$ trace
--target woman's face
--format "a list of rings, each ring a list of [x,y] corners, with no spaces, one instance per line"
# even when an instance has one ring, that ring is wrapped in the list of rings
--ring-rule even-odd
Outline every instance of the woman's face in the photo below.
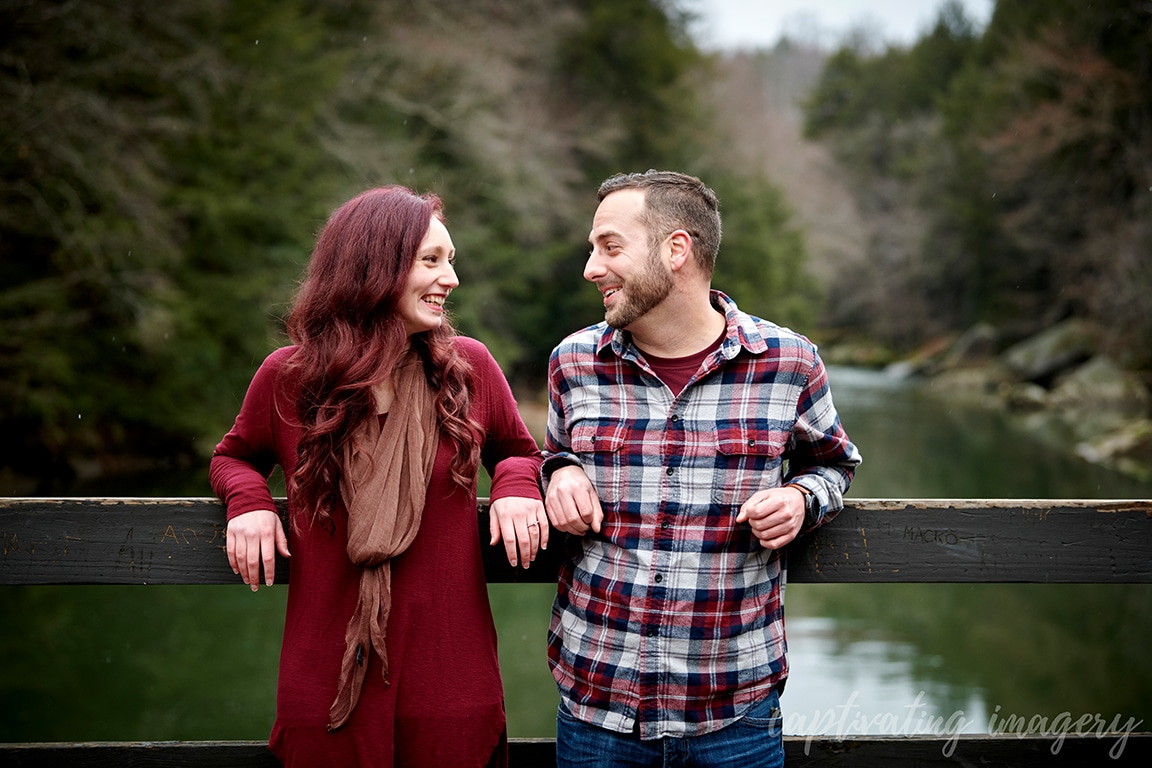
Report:
[[[428,231],[420,245],[416,258],[409,275],[405,292],[399,304],[399,310],[408,336],[437,328],[442,324],[445,303],[449,294],[459,283],[454,269],[455,251],[451,238],[444,224],[433,215]]]

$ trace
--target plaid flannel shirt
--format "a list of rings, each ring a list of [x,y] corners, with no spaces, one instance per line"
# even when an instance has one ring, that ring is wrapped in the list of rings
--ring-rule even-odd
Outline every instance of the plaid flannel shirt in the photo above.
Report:
[[[838,513],[860,457],[841,426],[815,346],[802,336],[744,313],[725,295],[713,290],[712,303],[726,315],[726,337],[677,397],[659,380],[625,332],[600,324],[570,335],[553,351],[549,366],[550,405],[545,446],[544,478],[560,463],[580,463],[596,488],[605,514],[601,532],[570,538],[568,556],[562,568],[549,631],[549,662],[566,706],[577,719],[622,733],[638,728],[641,739],[705,734],[732,723],[788,675],[783,613],[784,562],[780,552],[763,549],[747,525],[734,522],[741,505],[756,491],[791,483],[802,485],[819,499],[819,512],[804,521],[807,532]]]

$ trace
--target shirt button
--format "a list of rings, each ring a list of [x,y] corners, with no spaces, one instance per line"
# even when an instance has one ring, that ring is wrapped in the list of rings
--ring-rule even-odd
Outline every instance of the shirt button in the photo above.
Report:
[[[649,627],[646,631],[646,636],[651,637],[655,636],[657,633],[657,629],[653,627]]]
[[[671,421],[675,423],[679,421],[680,419],[679,415],[674,413],[671,417]]]
[[[661,583],[663,579],[661,574],[656,574],[654,578],[654,582],[657,583]]]
[[[668,467],[666,471],[666,474],[670,476],[674,474],[674,470],[672,467]]]
[[[661,528],[666,530],[666,529],[670,528],[670,524],[671,525],[669,521],[666,520],[661,523]]]
[[[748,442],[748,446],[750,447],[754,447],[756,443],[756,439],[749,439]]]

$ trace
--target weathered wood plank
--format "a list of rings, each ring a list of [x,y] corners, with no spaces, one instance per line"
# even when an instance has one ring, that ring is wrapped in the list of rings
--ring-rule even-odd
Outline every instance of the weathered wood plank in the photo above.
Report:
[[[920,736],[860,737],[841,739],[810,739],[794,736],[785,738],[786,768],[951,768],[976,765],[986,768],[1080,768],[1086,766],[1128,766],[1146,768],[1152,753],[1152,733],[1124,735],[1068,735],[1058,743],[1054,737],[964,735],[957,737]]]
[[[1152,583],[1152,501],[1051,500],[855,500],[836,519],[794,544],[789,551],[789,580],[797,582],[1009,582],[1052,583]]]
[[[789,547],[789,579],[794,582],[925,582],[1152,583],[1152,501],[998,500],[854,500],[832,522]],[[218,500],[201,498],[0,499],[0,584],[207,584],[236,582],[225,557],[223,512]],[[489,582],[547,582],[555,579],[556,562],[563,549],[563,536],[553,531],[551,548],[528,571],[508,567],[501,547],[487,548],[487,507],[482,503],[477,513]],[[287,582],[286,562],[278,563],[277,581]]]
[[[0,498],[0,585],[63,584],[230,584],[238,581],[226,561],[224,512],[220,502],[211,498],[100,498],[82,499]],[[486,572],[491,582],[554,581],[562,536],[556,533],[557,544],[528,570],[514,569],[508,564],[502,547],[488,547],[488,507],[483,499],[477,512]],[[277,559],[276,583],[288,582],[288,564],[282,557]],[[284,512],[284,500],[279,498],[280,512]]]
[[[843,739],[791,736],[785,738],[786,768],[889,768],[893,766],[948,767],[977,764],[986,768],[1080,768],[1092,765],[1145,768],[1152,757],[1152,733],[1089,735],[1070,734],[1062,737],[962,735],[958,737],[920,736],[858,737]],[[277,768],[280,764],[262,741],[229,742],[181,742],[0,744],[0,764],[13,768],[179,768]],[[555,768],[554,743],[551,739],[510,739],[509,764],[515,768]]]
[[[281,763],[269,750],[266,742],[244,741],[226,741],[222,742],[117,742],[0,744],[0,764],[9,768],[182,768],[280,768]]]
[[[214,499],[134,498],[107,498],[99,499],[0,499],[0,584],[190,584],[233,583],[237,578],[229,568],[225,551],[225,525],[221,504]],[[278,566],[277,580],[287,577],[287,565],[283,562]]]

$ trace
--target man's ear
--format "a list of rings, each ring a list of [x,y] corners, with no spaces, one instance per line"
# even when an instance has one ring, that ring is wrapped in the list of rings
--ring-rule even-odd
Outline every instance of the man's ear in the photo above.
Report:
[[[672,271],[679,271],[692,258],[693,237],[683,230],[677,230],[670,234],[667,241],[669,250],[668,254]]]

